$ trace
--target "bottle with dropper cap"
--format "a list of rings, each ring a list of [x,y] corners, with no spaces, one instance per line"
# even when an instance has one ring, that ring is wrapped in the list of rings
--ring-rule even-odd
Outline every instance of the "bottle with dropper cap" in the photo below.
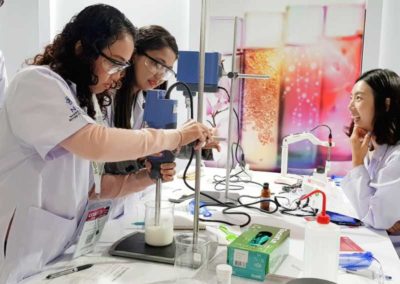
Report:
[[[316,217],[316,221],[312,221],[308,222],[305,229],[304,252],[303,262],[304,264],[304,272],[303,277],[317,278],[331,281],[337,283],[337,278],[339,259],[340,237],[340,227],[330,222],[330,218],[326,213],[326,194],[320,190],[315,190],[301,198],[301,200],[305,199],[316,193],[322,194],[322,212]]]

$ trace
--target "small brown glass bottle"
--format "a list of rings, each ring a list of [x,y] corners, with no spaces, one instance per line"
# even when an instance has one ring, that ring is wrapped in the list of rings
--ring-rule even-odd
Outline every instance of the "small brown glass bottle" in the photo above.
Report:
[[[261,192],[261,198],[269,198],[271,197],[271,193],[269,187],[269,183],[264,183]],[[264,201],[260,202],[260,208],[264,210],[269,211],[269,201]]]

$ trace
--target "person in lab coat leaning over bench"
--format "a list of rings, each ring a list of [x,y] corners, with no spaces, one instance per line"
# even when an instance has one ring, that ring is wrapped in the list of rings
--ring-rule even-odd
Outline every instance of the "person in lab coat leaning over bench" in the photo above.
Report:
[[[88,203],[88,197],[95,187],[95,175],[91,161],[118,161],[137,158],[167,150],[171,150],[198,140],[196,149],[212,135],[212,131],[201,123],[191,122],[176,130],[162,130],[146,129],[140,130],[112,129],[96,124],[96,112],[105,112],[109,99],[105,91],[117,86],[133,54],[136,29],[120,11],[108,5],[98,4],[86,8],[73,18],[45,49],[44,53],[36,56],[31,65],[18,73],[8,87],[4,107],[0,112],[0,283],[14,283],[39,271],[49,262],[64,252],[71,244],[80,219]],[[134,190],[135,178],[127,177],[120,178],[104,175],[101,181],[101,198],[111,198],[123,196]]]

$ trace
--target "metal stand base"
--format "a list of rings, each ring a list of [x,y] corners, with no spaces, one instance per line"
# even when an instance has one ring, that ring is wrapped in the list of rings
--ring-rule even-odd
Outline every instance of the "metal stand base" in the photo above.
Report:
[[[238,198],[239,200],[240,194],[239,193],[231,192],[228,193],[228,198],[226,198],[226,196],[225,191],[221,192],[211,191],[201,191],[201,193],[204,193],[220,201],[225,203],[236,204],[238,203]],[[200,200],[205,202],[208,203],[213,204],[216,202],[212,200],[203,195],[201,195]]]
[[[128,235],[114,243],[108,252],[112,255],[151,261],[170,264],[174,264],[175,252],[175,242],[167,246],[161,247],[150,246],[145,243],[145,238],[144,233],[139,232],[135,232],[129,235]]]

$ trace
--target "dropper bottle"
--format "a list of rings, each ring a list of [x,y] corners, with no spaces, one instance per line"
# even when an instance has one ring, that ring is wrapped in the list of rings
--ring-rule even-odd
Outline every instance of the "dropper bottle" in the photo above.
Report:
[[[316,221],[309,221],[306,226],[305,230],[304,249],[303,261],[304,265],[304,272],[303,277],[324,279],[336,283],[337,279],[339,260],[340,236],[340,227],[330,222],[330,217],[326,213],[326,194],[320,190],[315,190],[300,199],[301,200],[305,199],[317,193],[322,194],[322,212],[316,217]]]

